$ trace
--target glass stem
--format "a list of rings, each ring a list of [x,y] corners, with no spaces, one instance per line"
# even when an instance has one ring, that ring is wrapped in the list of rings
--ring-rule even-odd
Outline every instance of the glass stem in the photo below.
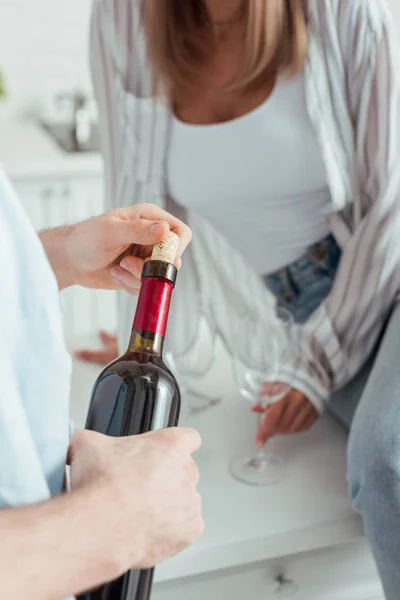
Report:
[[[265,414],[264,412],[259,412],[261,413],[257,413],[257,429],[256,434],[258,434],[258,432],[263,422]],[[258,451],[259,449],[263,453],[264,449],[260,449],[258,447]]]
[[[265,460],[266,454],[266,452],[265,447],[261,448],[257,447],[256,451],[254,455],[254,461],[260,463]],[[257,433],[263,422],[263,421],[265,414],[263,411],[262,413],[258,413],[257,418]]]

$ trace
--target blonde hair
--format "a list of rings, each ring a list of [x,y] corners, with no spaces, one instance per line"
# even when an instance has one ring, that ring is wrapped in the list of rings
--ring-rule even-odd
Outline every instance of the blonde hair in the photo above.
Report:
[[[308,40],[305,4],[306,0],[246,0],[244,52],[241,68],[234,79],[227,86],[232,89],[239,89],[256,85],[267,78],[283,73],[295,74],[302,68],[306,56]],[[212,52],[212,43],[204,35],[204,28],[210,21],[205,0],[144,0],[144,22],[154,81],[161,81],[169,87],[184,86],[195,80],[196,67],[207,60]]]

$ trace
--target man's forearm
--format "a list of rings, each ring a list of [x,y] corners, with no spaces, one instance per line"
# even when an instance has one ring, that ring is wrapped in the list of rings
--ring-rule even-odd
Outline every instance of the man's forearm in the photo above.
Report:
[[[24,508],[0,510],[0,598],[18,600],[52,600],[61,599],[92,588],[119,575],[116,564],[106,555],[112,551],[109,546],[109,530],[104,522],[104,511],[101,507],[102,498],[101,491],[89,487],[59,497],[42,504]]]
[[[53,271],[57,279],[59,289],[61,290],[74,284],[72,272],[66,256],[66,248],[68,237],[73,229],[74,226],[64,226],[40,232],[39,236]]]

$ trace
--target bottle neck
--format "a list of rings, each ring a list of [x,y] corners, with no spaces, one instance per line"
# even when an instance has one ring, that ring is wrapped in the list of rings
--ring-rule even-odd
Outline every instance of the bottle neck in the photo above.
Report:
[[[165,337],[172,294],[174,286],[176,271],[174,267],[157,261],[151,261],[144,266],[141,286],[128,350],[130,352],[151,354],[157,356],[161,356]]]

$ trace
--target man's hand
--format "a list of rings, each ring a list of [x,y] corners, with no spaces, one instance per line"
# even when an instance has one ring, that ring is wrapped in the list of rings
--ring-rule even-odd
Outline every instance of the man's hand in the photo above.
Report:
[[[200,437],[194,430],[172,429],[129,438],[113,438],[90,432],[77,432],[73,435],[69,452],[71,467],[72,491],[37,505],[0,510],[0,563],[2,567],[0,581],[0,598],[14,600],[39,600],[69,597],[97,587],[105,582],[113,580],[132,568],[137,569],[151,567],[186,547],[203,532],[200,497],[196,489],[199,474],[191,456],[200,446]]]
[[[265,412],[265,416],[257,434],[257,444],[261,449],[269,439],[277,435],[285,435],[298,433],[309,430],[319,416],[317,411],[313,405],[304,394],[296,390],[291,390],[283,399],[268,406],[266,410],[261,406],[256,406],[252,409],[256,412]]]
[[[69,455],[72,491],[94,485],[98,489],[100,508],[103,512],[106,551],[110,557],[117,556],[116,572],[110,573],[110,578],[116,577],[130,568],[149,568],[182,550],[194,541],[203,531],[200,494],[195,490],[200,476],[191,455],[198,450],[201,442],[198,433],[192,430],[175,428],[133,437],[115,438],[88,431],[77,431],[72,437]]]
[[[133,294],[137,294],[140,287],[140,277],[144,261],[150,257],[153,246],[164,238],[170,230],[177,234],[181,240],[176,265],[179,269],[181,256],[191,239],[190,229],[182,222],[163,210],[151,204],[143,204],[114,210],[71,226],[58,228],[40,233],[42,242],[58,281],[60,289],[76,284],[89,288],[110,289],[124,289]]]

